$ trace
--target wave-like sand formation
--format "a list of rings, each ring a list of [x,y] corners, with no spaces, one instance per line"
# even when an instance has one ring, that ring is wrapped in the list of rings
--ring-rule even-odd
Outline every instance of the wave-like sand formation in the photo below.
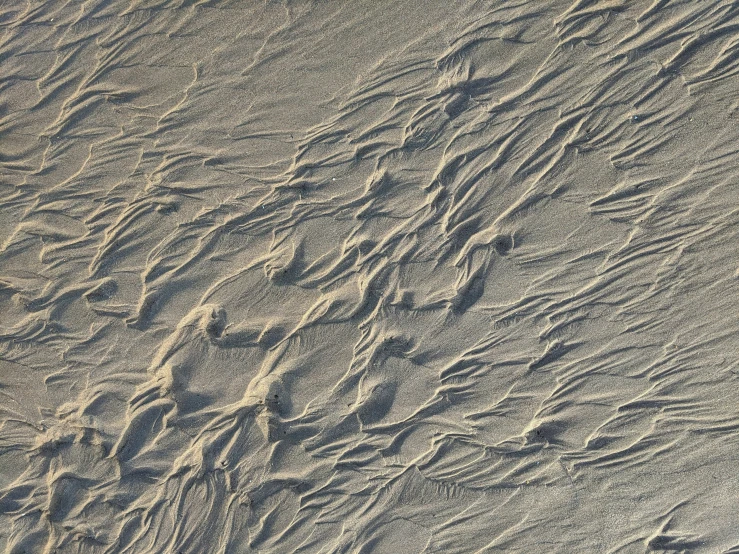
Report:
[[[0,5],[2,69],[0,100],[0,550],[10,553],[174,553],[739,552],[736,478],[739,383],[738,267],[739,237],[739,4],[733,0],[279,1],[154,0],[16,1]]]

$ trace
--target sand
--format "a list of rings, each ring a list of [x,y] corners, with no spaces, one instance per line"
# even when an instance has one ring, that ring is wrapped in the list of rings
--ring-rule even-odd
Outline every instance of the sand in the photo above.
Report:
[[[739,126],[739,4],[732,0],[279,1],[115,0],[68,1],[8,0],[2,3],[0,120],[0,550],[9,553],[546,553],[739,552]]]

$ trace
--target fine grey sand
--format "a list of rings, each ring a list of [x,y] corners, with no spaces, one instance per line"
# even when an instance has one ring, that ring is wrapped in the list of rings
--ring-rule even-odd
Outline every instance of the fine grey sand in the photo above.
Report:
[[[5,0],[0,9],[0,550],[11,554],[96,553],[546,553],[739,552],[739,4],[734,0],[265,0]]]

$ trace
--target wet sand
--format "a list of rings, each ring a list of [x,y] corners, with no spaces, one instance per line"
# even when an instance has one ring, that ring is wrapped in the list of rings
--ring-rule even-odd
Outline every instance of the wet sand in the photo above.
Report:
[[[739,552],[739,145],[739,5],[732,0],[422,1],[16,1],[2,2],[0,114],[0,551],[11,553],[198,553]]]

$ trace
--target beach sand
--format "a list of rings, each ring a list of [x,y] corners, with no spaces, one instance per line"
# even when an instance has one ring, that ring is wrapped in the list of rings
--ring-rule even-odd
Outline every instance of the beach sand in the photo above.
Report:
[[[734,0],[277,1],[113,0],[66,1],[8,0],[2,3],[0,114],[0,550],[9,553],[431,553],[506,552],[545,553],[739,552],[739,12]]]

